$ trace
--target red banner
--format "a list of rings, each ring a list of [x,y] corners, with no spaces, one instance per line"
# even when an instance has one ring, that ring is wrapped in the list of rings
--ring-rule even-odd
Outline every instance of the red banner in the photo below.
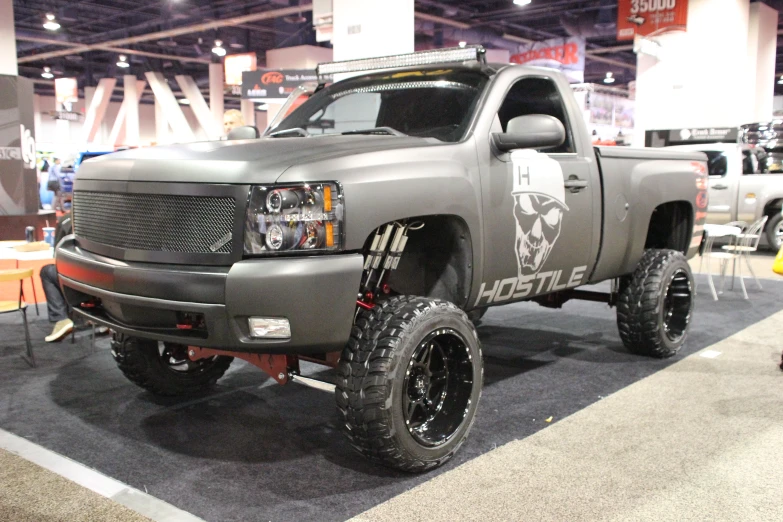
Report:
[[[636,35],[643,36],[653,36],[669,30],[685,30],[687,23],[688,0],[618,0],[617,40],[633,40]]]

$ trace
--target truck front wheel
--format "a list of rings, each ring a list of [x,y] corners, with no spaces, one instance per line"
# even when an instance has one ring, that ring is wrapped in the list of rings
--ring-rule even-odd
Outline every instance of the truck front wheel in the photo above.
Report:
[[[776,212],[768,221],[766,228],[767,239],[771,249],[776,252],[783,247],[783,216],[780,212]]]
[[[392,468],[413,472],[423,472],[441,465],[451,458],[466,438],[473,423],[481,392],[483,369],[480,345],[475,329],[465,313],[452,304],[444,301],[419,297],[399,296],[379,303],[371,310],[359,310],[351,338],[343,352],[338,370],[336,399],[344,430],[354,448],[372,460]]]
[[[181,344],[167,343],[115,334],[111,344],[112,354],[119,368],[130,381],[156,395],[165,396],[184,396],[198,394],[212,387],[225,372],[233,361],[233,357],[219,356],[191,362],[188,356],[188,347]]]
[[[625,346],[633,353],[660,358],[674,356],[684,343],[692,316],[694,300],[693,295],[694,282],[690,268],[684,255],[678,251],[651,249],[646,251],[633,274],[622,281],[618,298],[617,311],[617,319],[620,336]]]

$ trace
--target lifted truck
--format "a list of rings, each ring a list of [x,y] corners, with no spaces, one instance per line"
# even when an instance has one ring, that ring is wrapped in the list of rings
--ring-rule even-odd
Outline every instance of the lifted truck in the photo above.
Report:
[[[656,357],[672,357],[684,343],[692,315],[694,284],[687,260],[699,250],[706,207],[707,172],[704,154],[593,147],[567,80],[551,69],[485,64],[481,47],[468,47],[378,59],[320,65],[319,74],[375,70],[328,86],[319,85],[312,96],[259,139],[202,143],[127,151],[92,160],[81,167],[74,198],[75,235],[66,237],[57,248],[57,265],[66,298],[78,313],[115,331],[112,348],[118,366],[131,381],[157,395],[195,394],[216,383],[236,357],[253,363],[283,385],[291,380],[335,391],[341,423],[353,446],[372,460],[401,470],[424,471],[445,463],[466,439],[477,412],[483,379],[482,353],[474,323],[490,307],[528,299],[554,308],[575,297],[616,305],[620,338],[631,352]],[[299,375],[300,359],[336,366],[336,386]],[[612,279],[612,292],[587,291],[577,287]]]

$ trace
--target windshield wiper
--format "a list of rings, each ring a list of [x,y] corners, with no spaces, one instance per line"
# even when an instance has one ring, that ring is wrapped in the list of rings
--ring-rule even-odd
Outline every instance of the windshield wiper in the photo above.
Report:
[[[384,127],[379,127],[367,129],[355,130],[342,132],[341,134],[346,135],[359,135],[364,134],[368,135],[377,134],[383,134],[397,136],[407,136],[407,135],[397,130],[386,126],[382,126]]]
[[[269,137],[283,137],[289,135],[297,135],[303,137],[309,137],[310,133],[306,130],[300,127],[296,127],[275,132],[269,134]]]

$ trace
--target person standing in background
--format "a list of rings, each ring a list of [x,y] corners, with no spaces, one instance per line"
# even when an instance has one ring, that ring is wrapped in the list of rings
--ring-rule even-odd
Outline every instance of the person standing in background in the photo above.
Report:
[[[242,114],[239,110],[233,109],[225,111],[223,121],[224,135],[227,136],[231,130],[237,127],[244,126],[245,124]]]
[[[48,190],[54,193],[52,204],[52,206],[55,211],[62,210],[60,199],[61,188],[60,183],[60,175],[61,167],[59,158],[54,158],[53,163],[49,169],[49,174],[47,186]]]

